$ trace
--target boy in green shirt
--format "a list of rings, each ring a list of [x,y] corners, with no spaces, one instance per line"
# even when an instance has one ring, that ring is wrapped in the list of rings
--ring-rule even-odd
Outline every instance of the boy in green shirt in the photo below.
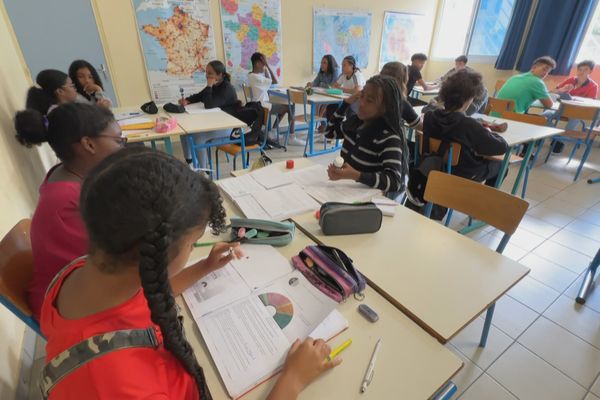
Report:
[[[552,108],[553,103],[546,86],[543,81],[550,71],[556,67],[556,61],[547,55],[536,59],[533,64],[529,72],[511,77],[501,88],[496,97],[500,99],[515,100],[515,112],[524,114],[535,100],[540,100],[544,107],[549,109]]]

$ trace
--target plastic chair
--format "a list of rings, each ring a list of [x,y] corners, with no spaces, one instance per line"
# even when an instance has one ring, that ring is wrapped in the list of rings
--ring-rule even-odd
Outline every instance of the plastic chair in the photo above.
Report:
[[[28,326],[41,336],[44,337],[40,329],[39,323],[34,319],[30,308],[27,301],[27,291],[31,280],[33,268],[33,260],[30,237],[30,228],[31,220],[27,219],[23,219],[16,224],[4,237],[0,243],[0,302]]]
[[[597,133],[593,129],[599,121],[600,109],[593,107],[584,106],[569,104],[563,102],[560,106],[559,111],[552,121],[556,122],[562,118],[579,120],[581,126],[581,130],[570,130],[566,131],[562,134],[553,137],[553,141],[544,162],[547,162],[554,149],[557,142],[568,143],[573,143],[574,145],[568,159],[567,164],[570,162],[580,146],[584,146],[584,152],[573,180],[577,180],[592,148],[593,143]],[[590,122],[586,126],[586,121]]]
[[[497,114],[502,114],[508,111],[512,113],[515,109],[515,104],[514,100],[500,99],[493,97],[489,97],[486,108],[484,114],[488,115],[492,112],[499,113]]]
[[[308,104],[306,91],[288,89],[288,106],[290,110],[292,120],[304,124],[299,128],[296,124],[295,131],[302,130],[308,130],[310,123],[310,116],[311,108]],[[303,115],[296,115],[295,109],[296,104],[303,106]],[[326,118],[315,117],[314,120],[315,128],[321,122],[327,122]],[[288,129],[286,133],[285,146],[287,146],[288,140],[291,133],[290,127],[288,124]],[[306,154],[308,143],[308,139],[305,145],[305,149],[304,153]],[[324,138],[324,146],[326,147],[327,142]]]
[[[495,84],[493,96],[495,97],[499,91],[506,82],[506,80],[497,80]]]
[[[252,91],[251,87],[245,84],[242,84],[242,90],[244,95],[245,103],[248,103],[250,98],[251,100],[252,98]]]
[[[240,145],[234,144],[225,144],[217,147],[215,152],[216,170],[216,178],[219,179],[219,151],[223,151],[228,155],[233,156],[233,169],[236,170],[236,162],[237,158],[242,152]],[[250,156],[250,152],[263,152],[268,138],[268,132],[266,126],[269,116],[269,109],[263,106],[264,117],[264,121],[265,133],[261,141],[261,143],[245,147],[245,154],[246,158],[244,161],[245,166],[249,165]]]
[[[425,212],[426,216],[430,215],[433,204],[455,209],[468,215],[473,218],[480,220],[504,232],[496,251],[501,254],[519,225],[529,205],[526,201],[512,195],[474,181],[433,170],[429,175],[424,197],[428,202]],[[495,304],[491,304],[487,311],[479,346],[485,347],[493,315]]]

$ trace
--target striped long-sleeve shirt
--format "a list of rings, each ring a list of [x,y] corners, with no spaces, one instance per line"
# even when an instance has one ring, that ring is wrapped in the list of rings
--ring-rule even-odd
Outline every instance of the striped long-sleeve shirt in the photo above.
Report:
[[[404,166],[402,160],[403,146],[402,137],[388,130],[386,122],[380,118],[365,125],[355,114],[337,126],[334,131],[338,139],[344,139],[341,155],[348,164],[361,173],[358,181],[364,184],[381,190],[385,192],[398,192],[404,190],[403,175],[407,175],[409,171],[403,171]]]

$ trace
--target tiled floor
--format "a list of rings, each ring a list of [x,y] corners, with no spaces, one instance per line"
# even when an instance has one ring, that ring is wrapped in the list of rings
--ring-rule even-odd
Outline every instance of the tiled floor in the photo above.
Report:
[[[600,150],[596,145],[577,183],[572,182],[576,166],[574,162],[565,167],[565,158],[553,156],[548,164],[540,164],[532,171],[526,199],[530,202],[530,207],[518,230],[505,250],[505,255],[514,259],[531,268],[531,273],[498,301],[487,345],[484,349],[477,347],[484,319],[478,318],[446,346],[465,361],[465,365],[454,380],[460,390],[455,397],[466,400],[600,400],[600,287],[592,292],[585,306],[576,305],[574,300],[582,280],[581,275],[600,245],[600,183],[588,186],[586,179],[600,176]],[[483,244],[494,249],[500,239],[500,233],[487,226],[468,235]],[[277,161],[301,156],[303,148],[290,146],[287,153],[280,150],[269,151],[269,156]],[[451,227],[457,228],[465,224],[465,216],[456,212]],[[328,164],[335,155],[331,154],[310,159],[316,163]],[[512,187],[515,171],[511,171],[502,189],[508,190]],[[231,167],[222,163],[221,177],[228,176]]]

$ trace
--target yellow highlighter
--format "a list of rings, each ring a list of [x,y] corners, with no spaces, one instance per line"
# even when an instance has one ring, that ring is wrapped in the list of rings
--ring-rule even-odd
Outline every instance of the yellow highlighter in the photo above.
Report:
[[[326,360],[331,361],[347,348],[351,345],[352,341],[352,339],[348,339],[339,346],[333,350],[331,352],[328,356]]]

